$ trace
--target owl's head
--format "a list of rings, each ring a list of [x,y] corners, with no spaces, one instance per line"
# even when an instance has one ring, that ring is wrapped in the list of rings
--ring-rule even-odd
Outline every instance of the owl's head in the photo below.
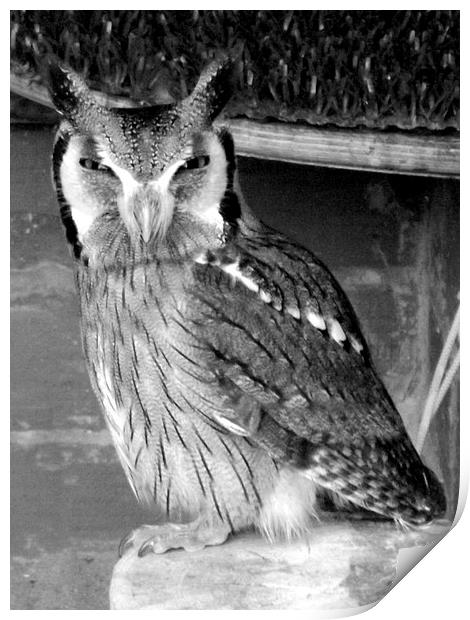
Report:
[[[116,250],[120,243],[157,254],[170,246],[180,252],[220,240],[240,214],[240,207],[233,192],[233,179],[235,160],[232,138],[226,130],[215,131],[212,124],[230,96],[231,59],[223,58],[208,65],[200,77],[192,93],[179,103],[135,109],[113,109],[102,106],[80,76],[62,65],[52,63],[49,67],[49,88],[54,105],[63,118],[56,139],[53,158],[53,175],[67,237],[73,246],[75,256],[79,258],[84,250],[87,255],[97,255],[105,247]]]

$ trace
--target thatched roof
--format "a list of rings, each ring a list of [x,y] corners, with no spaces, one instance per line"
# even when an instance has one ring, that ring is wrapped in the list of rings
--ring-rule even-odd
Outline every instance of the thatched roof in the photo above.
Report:
[[[113,95],[122,95],[147,102],[185,95],[191,88],[202,66],[220,50],[237,52],[237,91],[227,111],[229,116],[306,122],[310,124],[355,127],[441,130],[459,127],[459,11],[11,11],[11,37],[12,65],[16,73],[36,74],[45,54],[52,52],[86,76],[92,87]]]

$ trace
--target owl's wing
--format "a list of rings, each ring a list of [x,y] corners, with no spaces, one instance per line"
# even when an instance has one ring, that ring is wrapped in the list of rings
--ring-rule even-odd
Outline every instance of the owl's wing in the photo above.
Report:
[[[194,267],[194,278],[191,290],[192,301],[185,329],[194,337],[194,346],[200,355],[200,366],[210,386],[206,393],[208,408],[217,423],[230,432],[244,436],[279,461],[304,470],[319,484],[359,504],[386,515],[416,523],[428,520],[446,506],[441,489],[430,471],[424,467],[385,388],[373,368],[354,313],[345,295],[328,270],[311,254],[279,235],[270,232],[251,236],[216,253],[206,253]]]
[[[282,428],[311,442],[324,441],[328,437],[349,441],[353,436],[383,438],[402,434],[402,422],[382,383],[371,365],[367,348],[353,311],[345,295],[328,270],[309,252],[293,244],[277,233],[269,232],[256,238],[252,235],[242,243],[206,256],[195,267],[196,288],[192,292],[195,301],[191,311],[205,363],[217,378],[226,409],[225,419],[241,432],[250,435],[250,410],[265,412]]]

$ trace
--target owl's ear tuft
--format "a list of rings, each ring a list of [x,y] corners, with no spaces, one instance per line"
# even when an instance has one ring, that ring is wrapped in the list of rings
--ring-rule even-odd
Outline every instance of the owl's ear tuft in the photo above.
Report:
[[[83,79],[69,67],[54,57],[49,56],[44,64],[43,71],[51,98],[56,110],[70,120],[82,111],[84,107],[92,102],[93,98],[88,87]]]
[[[210,121],[214,120],[224,107],[232,95],[234,84],[234,63],[232,57],[225,55],[221,55],[208,64],[202,72],[194,89],[185,102],[190,105],[192,110],[201,115]]]

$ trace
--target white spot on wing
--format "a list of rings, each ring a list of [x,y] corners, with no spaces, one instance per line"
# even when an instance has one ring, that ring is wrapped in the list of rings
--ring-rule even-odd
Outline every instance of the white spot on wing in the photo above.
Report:
[[[344,342],[346,339],[346,335],[344,331],[339,323],[336,319],[329,319],[328,322],[328,330],[331,338],[340,343]]]
[[[352,346],[356,352],[360,354],[363,351],[363,347],[361,343],[355,338],[351,336],[349,336],[349,340],[350,340]]]
[[[255,292],[259,292],[259,287],[257,283],[253,280],[243,275],[240,269],[238,260],[232,263],[225,265],[220,265],[221,269],[230,275],[236,280],[243,284],[249,289]]]
[[[269,303],[273,300],[272,299],[271,295],[267,292],[263,290],[260,290],[259,293],[260,297],[264,303]]]
[[[325,330],[326,328],[326,324],[324,318],[319,314],[309,309],[306,313],[306,317],[309,322],[316,328],[321,330]]]
[[[214,414],[214,417],[219,424],[231,432],[238,435],[244,436],[248,436],[249,432],[244,428],[240,426],[220,415]]]
[[[300,319],[300,311],[298,307],[296,306],[287,306],[286,311],[292,316],[297,319]]]

